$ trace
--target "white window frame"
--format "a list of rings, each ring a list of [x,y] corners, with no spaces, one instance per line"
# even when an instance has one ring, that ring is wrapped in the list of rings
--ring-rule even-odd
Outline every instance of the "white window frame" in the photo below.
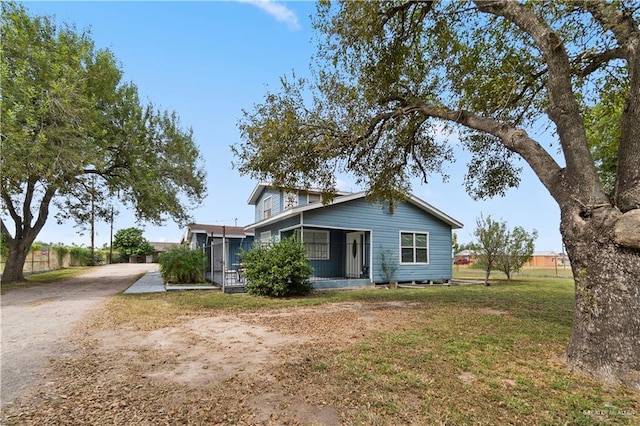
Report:
[[[298,194],[297,192],[284,192],[283,195],[284,199],[283,200],[283,208],[284,210],[288,210],[293,208],[299,205],[299,201]]]
[[[307,196],[307,202],[308,204],[320,202],[322,201],[322,195],[317,193],[308,193]],[[312,200],[312,197],[317,198],[314,200]]]
[[[399,231],[399,256],[400,264],[412,265],[425,264],[430,264],[430,241],[429,232],[421,231]],[[418,247],[416,244],[416,235],[424,235],[426,238],[426,247]],[[420,249],[426,249],[426,262],[417,262],[417,251]],[[412,261],[404,261],[403,254],[403,249],[408,249],[412,249]],[[403,235],[408,235],[408,234],[412,235],[412,245],[403,245],[402,238]]]
[[[330,260],[330,232],[326,230],[307,229],[303,229],[302,239],[300,236],[300,229],[296,229],[296,238],[304,244],[306,243],[309,238],[314,239],[308,235],[311,234],[323,234],[325,242],[311,242],[314,244],[320,245],[324,244],[326,246],[325,250],[322,250],[322,256],[311,256],[311,255],[305,246],[305,250],[309,260]]]
[[[271,243],[272,241],[272,234],[270,230],[266,231],[264,231],[260,233],[260,243],[263,245],[267,245]]]
[[[268,196],[264,198],[263,203],[263,219],[267,219],[271,217],[272,215],[272,208],[273,210],[272,201],[272,196]],[[267,203],[269,208],[267,210]]]

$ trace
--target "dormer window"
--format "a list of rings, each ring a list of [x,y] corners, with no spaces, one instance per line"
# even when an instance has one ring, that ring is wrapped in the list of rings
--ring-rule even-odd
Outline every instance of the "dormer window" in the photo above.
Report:
[[[263,219],[267,219],[271,217],[272,215],[272,198],[271,196],[264,198],[263,205]]]
[[[322,200],[321,194],[315,193],[308,193],[307,196],[307,201],[309,204],[319,202]]]
[[[290,209],[295,207],[298,206],[298,197],[297,193],[293,192],[287,192],[285,193],[284,194],[284,210]]]

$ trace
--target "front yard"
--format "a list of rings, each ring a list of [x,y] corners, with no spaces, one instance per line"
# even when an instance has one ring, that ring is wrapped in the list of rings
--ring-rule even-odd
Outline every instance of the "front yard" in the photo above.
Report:
[[[573,304],[573,281],[565,278],[519,278],[511,283],[497,281],[491,286],[436,286],[423,289],[375,289],[317,292],[308,297],[281,300],[203,291],[117,296],[76,335],[81,349],[72,357],[55,365],[60,377],[33,396],[5,409],[1,424],[313,424],[359,424],[382,425],[413,424],[640,424],[640,396],[620,388],[603,386],[565,369],[561,358],[570,333]]]

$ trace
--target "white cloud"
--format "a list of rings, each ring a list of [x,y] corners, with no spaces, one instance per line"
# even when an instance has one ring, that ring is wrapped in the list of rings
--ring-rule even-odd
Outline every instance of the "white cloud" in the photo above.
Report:
[[[275,1],[267,0],[237,0],[237,1],[253,5],[263,10],[276,19],[277,21],[286,23],[289,28],[293,30],[300,30],[301,28],[297,17],[295,13],[284,5]]]

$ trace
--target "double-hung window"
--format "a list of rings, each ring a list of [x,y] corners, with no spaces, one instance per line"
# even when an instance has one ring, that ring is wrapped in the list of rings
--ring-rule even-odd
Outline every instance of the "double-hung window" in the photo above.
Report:
[[[402,231],[400,237],[401,263],[425,264],[429,263],[429,234],[422,232],[406,232]]]
[[[269,196],[264,199],[263,204],[263,219],[267,219],[271,217],[272,213],[272,198],[273,197]]]

